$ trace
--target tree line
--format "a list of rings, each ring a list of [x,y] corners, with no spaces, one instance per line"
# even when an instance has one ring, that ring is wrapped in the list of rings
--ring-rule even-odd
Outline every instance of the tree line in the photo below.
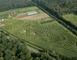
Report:
[[[38,3],[39,4],[41,4],[49,8],[50,9],[51,9],[59,15],[67,14],[70,13],[77,12],[77,0],[32,0]]]
[[[20,8],[25,7],[34,6],[34,3],[30,0],[0,0],[0,12],[12,9],[16,8]]]

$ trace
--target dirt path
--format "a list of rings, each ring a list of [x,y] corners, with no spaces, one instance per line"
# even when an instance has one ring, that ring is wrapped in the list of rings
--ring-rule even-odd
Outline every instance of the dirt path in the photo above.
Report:
[[[41,53],[39,51],[29,46],[27,46],[28,49],[36,53]]]

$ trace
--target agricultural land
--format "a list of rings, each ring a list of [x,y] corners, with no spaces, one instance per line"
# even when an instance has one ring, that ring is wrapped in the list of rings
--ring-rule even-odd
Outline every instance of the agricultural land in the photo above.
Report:
[[[70,22],[77,27],[77,15],[73,14],[66,14],[68,15],[63,15],[63,17],[65,20]]]
[[[71,57],[69,58],[73,57],[77,57],[77,43],[76,45],[77,40],[77,36],[76,36],[62,25],[58,23],[55,19],[49,16],[45,13],[35,6],[31,7],[29,7],[16,9],[10,10],[8,12],[8,17],[7,17],[8,19],[4,21],[0,22],[0,28],[1,28],[8,31],[9,33],[13,34],[13,35],[18,37],[33,44],[37,47],[38,46],[44,49],[46,49],[53,52],[55,53],[53,54],[57,53],[66,57]],[[38,13],[36,14],[28,15],[27,12],[33,12],[31,11],[35,11]],[[15,11],[16,13],[15,15],[11,16],[9,16],[12,11]]]

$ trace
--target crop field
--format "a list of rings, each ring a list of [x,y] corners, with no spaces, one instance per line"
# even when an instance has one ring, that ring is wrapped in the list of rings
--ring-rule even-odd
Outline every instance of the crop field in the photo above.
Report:
[[[36,45],[45,48],[43,49],[48,49],[52,51],[54,51],[62,55],[69,57],[76,57],[77,55],[77,47],[76,49],[77,45],[76,47],[77,37],[75,36],[65,28],[56,21],[51,21],[47,23],[43,23],[43,24],[40,22],[46,22],[48,21],[33,20],[18,20],[12,19],[10,20],[11,19],[7,20],[1,23],[6,25],[1,27],[2,28],[6,30],[16,36],[21,38],[22,39],[26,40]]]
[[[77,15],[71,14],[66,14],[68,15],[63,15],[63,18],[68,21],[75,25],[76,27],[77,25]]]
[[[24,18],[22,19],[18,19],[18,16],[16,15],[10,18],[7,18],[9,19],[1,22],[0,23],[0,28],[2,28],[7,31],[16,36],[35,45],[36,46],[42,47],[43,49],[47,49],[51,51],[55,51],[55,52],[64,56],[72,58],[70,57],[76,57],[77,55],[77,43],[76,45],[77,41],[77,36],[76,36],[73,34],[63,26],[60,24],[54,19],[50,17],[45,13],[41,11],[41,10],[36,7],[28,7],[26,8],[22,8],[10,10],[9,12],[14,11],[16,11],[16,14],[18,14],[30,11],[34,11],[34,10],[38,12],[39,12],[39,13],[35,15],[27,16],[28,17],[27,19],[25,14],[24,17],[20,15],[20,16]],[[41,13],[41,17],[40,15]]]
[[[0,12],[0,19],[7,19],[9,15],[9,11],[4,11],[6,12]]]

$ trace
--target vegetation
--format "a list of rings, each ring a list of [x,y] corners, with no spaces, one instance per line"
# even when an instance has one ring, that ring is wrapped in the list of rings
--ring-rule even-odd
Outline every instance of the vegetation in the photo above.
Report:
[[[9,15],[9,11],[4,11],[6,12],[0,12],[0,19],[7,19]]]
[[[28,50],[26,46],[27,46],[24,40],[23,41],[19,39],[16,38],[5,31],[4,32],[1,28],[0,31],[0,60],[51,60],[54,58],[50,56],[47,52],[43,52],[36,54],[37,53],[32,53]]]
[[[8,19],[11,12],[14,11],[16,12],[16,14],[24,13],[29,11],[36,10],[38,11],[40,9],[35,6],[33,6],[31,7],[19,8],[8,10],[9,11],[0,12],[0,19]]]
[[[0,12],[3,11],[4,11],[16,8],[20,8],[25,7],[34,6],[34,3],[30,1],[32,0],[21,0],[23,1],[19,0],[0,0]]]
[[[7,20],[1,23],[6,25],[2,27],[2,28],[6,30],[12,34],[25,40],[35,45],[35,46],[39,46],[38,47],[52,51],[54,51],[59,54],[64,56],[72,58],[72,57],[76,57],[77,53],[76,45],[77,39],[77,37],[75,36],[65,28],[57,22],[55,21],[49,21],[51,22],[41,24],[41,22],[45,22],[43,21],[38,21],[40,20],[35,21],[34,19],[34,21],[30,20],[17,20],[11,19]]]
[[[66,14],[68,15],[63,15],[63,18],[71,23],[76,26],[77,26],[77,15],[73,14]]]
[[[62,16],[62,15],[64,15],[64,14],[74,13],[76,16],[77,8],[76,8],[77,3],[76,3],[77,1],[76,0],[54,0],[54,1],[53,0],[46,0],[45,2],[44,0],[31,0],[36,3],[36,6],[38,6],[42,10],[48,14],[49,14],[50,16],[57,20],[60,24],[64,25],[66,28],[69,29],[73,34],[77,35],[77,27],[75,25],[64,19]],[[67,3],[70,4],[69,7],[65,5],[60,5],[66,2],[71,2],[71,3]],[[61,6],[62,8],[58,7],[59,9],[57,9],[57,5]],[[59,13],[57,11],[55,11],[57,9],[58,11],[61,10],[61,13],[60,12]],[[62,11],[63,9],[65,12]],[[72,7],[75,7],[75,8],[72,8]],[[55,7],[53,7],[54,5]],[[65,6],[64,8],[63,6]],[[48,3],[48,2],[50,2]],[[49,3],[51,3],[49,4]],[[71,4],[71,3],[73,3]],[[57,4],[55,5],[55,4]],[[73,5],[72,5],[73,4]],[[51,6],[52,6],[52,7]],[[55,8],[56,7],[56,8]],[[71,8],[71,9],[70,9]],[[67,9],[67,10],[66,10]]]
[[[0,19],[8,19],[2,22],[0,22],[0,29],[1,27],[0,32],[0,60],[55,60],[53,59],[62,60],[77,60],[77,36],[74,35],[75,33],[77,35],[77,26],[76,22],[77,16],[76,18],[77,12],[77,1],[75,0],[21,0],[23,1],[19,0],[0,0]],[[43,10],[45,12],[50,15],[50,17],[46,17],[42,19],[32,20],[33,19],[29,20],[23,19],[25,20],[20,19],[20,21],[17,17],[17,14],[24,13],[28,11],[36,10],[37,12],[39,9],[39,8]],[[27,45],[37,49],[42,53],[39,53],[37,54],[27,49]],[[12,11],[15,11],[16,13],[16,15],[9,17],[9,16]],[[39,7],[40,8],[35,7],[35,5]],[[73,34],[70,32],[71,30],[74,34]],[[70,16],[71,18],[71,19],[69,18]],[[27,8],[22,8],[25,7]],[[6,12],[1,12],[4,11]],[[68,14],[71,13],[73,14]],[[75,23],[74,21],[75,18]],[[36,3],[33,3],[34,2]],[[34,7],[31,7],[32,6]],[[51,17],[53,18],[50,18]],[[50,20],[47,20],[48,19]],[[62,26],[63,25],[65,26]],[[66,29],[67,28],[69,29]]]
[[[61,15],[74,12],[77,11],[77,1],[75,0],[31,0],[33,1],[40,5],[43,5],[49,8],[50,9],[51,9],[59,15]]]

